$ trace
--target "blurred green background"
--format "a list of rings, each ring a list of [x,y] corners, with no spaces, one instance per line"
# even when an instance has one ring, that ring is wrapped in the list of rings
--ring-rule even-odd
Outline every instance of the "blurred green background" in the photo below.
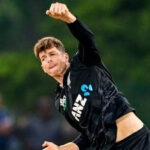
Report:
[[[95,34],[95,39],[101,55],[102,59],[112,74],[115,81],[119,88],[126,96],[129,100],[132,106],[136,108],[137,113],[150,128],[150,46],[150,1],[146,0],[100,0],[96,1],[90,0],[60,0],[57,2],[62,2],[67,4],[70,10],[89,26],[89,27]],[[34,56],[33,51],[33,47],[36,41],[45,36],[54,36],[60,39],[64,44],[66,49],[71,56],[71,58],[76,51],[77,47],[77,42],[69,32],[66,25],[61,21],[52,19],[45,15],[45,12],[49,7],[51,3],[57,1],[47,0],[24,0],[26,1],[18,0],[0,0],[0,91],[3,96],[5,106],[11,110],[15,111],[16,114],[25,113],[32,110],[36,100],[41,95],[55,95],[55,90],[56,82],[42,72],[39,61]]]

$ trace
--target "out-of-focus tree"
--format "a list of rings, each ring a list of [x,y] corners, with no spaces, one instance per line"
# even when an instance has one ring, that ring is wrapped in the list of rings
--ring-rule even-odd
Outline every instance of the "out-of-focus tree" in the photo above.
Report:
[[[78,16],[82,20],[90,27],[95,34],[96,42],[103,60],[108,67],[117,82],[117,84],[129,98],[131,102],[137,109],[144,120],[149,120],[146,115],[146,111],[148,114],[150,103],[148,100],[150,96],[150,77],[149,79],[150,71],[150,53],[149,49],[150,31],[150,1],[146,0],[133,0],[135,1],[127,0],[100,0],[102,1],[82,0],[71,1],[63,0],[59,0],[59,2],[65,2],[74,14]],[[45,10],[49,8],[50,4],[57,1],[55,0],[46,1],[40,0],[35,1],[31,0],[22,1],[18,0],[1,0],[0,5],[0,51],[4,51],[0,55],[0,89],[4,94],[5,99],[7,99],[7,105],[24,109],[29,109],[38,95],[43,94],[54,93],[56,83],[47,76],[41,71],[40,65],[33,55],[33,47],[35,42],[42,37],[47,36],[54,36],[62,40],[71,57],[75,53],[77,42],[72,36],[63,22],[52,19],[45,15]],[[150,125],[150,121],[145,122]]]

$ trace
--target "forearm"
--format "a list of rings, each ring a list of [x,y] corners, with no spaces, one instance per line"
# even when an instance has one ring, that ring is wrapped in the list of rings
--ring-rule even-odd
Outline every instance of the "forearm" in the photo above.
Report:
[[[85,46],[92,47],[90,46],[94,47],[93,46],[95,47],[95,44],[93,38],[94,36],[92,32],[93,31],[89,31],[91,30],[84,24],[77,19],[73,22],[71,23],[69,23],[67,24],[71,32],[76,38],[79,42],[80,43]]]
[[[99,63],[100,61],[101,63],[100,55],[98,53],[97,47],[96,47],[94,39],[93,34],[86,26],[87,25],[85,25],[77,19],[74,23],[68,24],[68,26],[71,32],[76,38],[79,42],[78,51],[79,60],[80,58],[81,62],[87,65],[94,65]]]
[[[59,150],[79,150],[79,148],[75,143],[71,142],[68,143],[60,146],[59,145]]]

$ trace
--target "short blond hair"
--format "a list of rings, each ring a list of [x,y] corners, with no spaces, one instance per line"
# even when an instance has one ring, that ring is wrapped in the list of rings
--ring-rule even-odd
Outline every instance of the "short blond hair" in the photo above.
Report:
[[[38,41],[35,45],[34,48],[34,53],[37,58],[39,58],[39,54],[41,51],[45,51],[45,50],[50,48],[55,47],[59,50],[63,52],[65,52],[65,49],[63,43],[61,41],[54,37],[45,37],[39,40]]]

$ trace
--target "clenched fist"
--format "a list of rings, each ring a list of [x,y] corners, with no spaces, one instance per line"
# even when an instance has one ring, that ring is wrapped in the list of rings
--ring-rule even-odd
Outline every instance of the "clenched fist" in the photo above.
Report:
[[[46,15],[47,15],[53,18],[62,20],[63,21],[67,23],[73,23],[76,19],[76,18],[69,10],[65,4],[56,2],[57,3],[52,3],[49,9],[49,10],[46,11]]]

